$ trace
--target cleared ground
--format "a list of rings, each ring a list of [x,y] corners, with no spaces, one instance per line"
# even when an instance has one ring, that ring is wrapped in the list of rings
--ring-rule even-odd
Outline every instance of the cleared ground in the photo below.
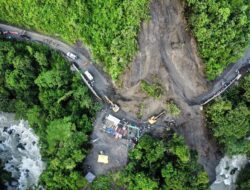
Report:
[[[153,114],[158,112],[166,107],[167,100],[174,100],[181,109],[182,113],[180,117],[176,118],[177,126],[175,130],[184,136],[187,143],[190,147],[197,150],[199,154],[199,161],[205,168],[208,173],[211,181],[215,175],[215,168],[220,158],[217,147],[211,138],[204,124],[204,118],[199,106],[189,106],[187,101],[207,90],[207,84],[204,78],[202,62],[197,55],[197,51],[194,39],[189,35],[190,33],[187,29],[187,25],[183,15],[184,10],[184,6],[179,0],[154,0],[150,5],[151,18],[149,22],[144,22],[139,37],[139,51],[130,67],[126,73],[122,78],[123,84],[123,88],[118,90],[121,97],[118,102],[125,111],[132,113],[136,116],[140,111],[144,119]],[[141,80],[151,81],[156,80],[161,83],[164,89],[164,96],[157,100],[147,97],[139,88]],[[172,118],[168,114],[165,118]],[[139,108],[143,105],[143,109]]]
[[[98,114],[96,120],[94,124],[94,130],[91,137],[93,143],[93,147],[90,153],[87,157],[85,161],[86,168],[86,172],[90,171],[96,175],[100,175],[105,174],[109,171],[114,171],[119,169],[125,165],[127,164],[127,155],[128,151],[127,142],[125,139],[116,139],[103,131],[103,120],[106,114],[109,112],[108,109],[103,109],[103,111]],[[101,150],[104,154],[109,156],[108,157],[109,163],[107,164],[99,163],[97,162],[98,156]]]

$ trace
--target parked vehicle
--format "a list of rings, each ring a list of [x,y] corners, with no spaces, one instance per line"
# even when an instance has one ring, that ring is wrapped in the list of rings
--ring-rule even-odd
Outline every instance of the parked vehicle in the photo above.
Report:
[[[93,77],[90,73],[89,71],[85,71],[84,74],[88,79],[91,83],[92,82],[94,78]]]
[[[13,35],[18,35],[18,32],[12,31],[4,31],[3,34],[6,35],[10,34]]]
[[[30,40],[31,39],[30,36],[24,34],[19,36],[22,37],[24,39]]]
[[[77,55],[74,54],[70,52],[69,51],[66,55],[70,58],[74,60],[76,60],[78,58]]]
[[[9,31],[9,34],[14,35],[18,35],[18,32],[13,31]]]

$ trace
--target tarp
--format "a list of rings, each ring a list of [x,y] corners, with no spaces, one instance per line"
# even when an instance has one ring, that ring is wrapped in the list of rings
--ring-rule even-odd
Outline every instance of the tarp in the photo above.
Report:
[[[97,162],[99,163],[108,164],[108,156],[106,155],[98,155],[98,161]]]
[[[117,118],[109,114],[106,119],[112,122],[117,126],[120,122],[120,119]]]
[[[89,171],[85,177],[88,181],[89,183],[93,183],[91,182],[97,177],[92,173],[90,172]]]

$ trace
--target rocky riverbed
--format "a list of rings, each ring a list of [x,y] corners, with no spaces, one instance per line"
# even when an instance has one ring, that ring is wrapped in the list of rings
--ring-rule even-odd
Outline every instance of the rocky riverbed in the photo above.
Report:
[[[34,134],[33,130],[28,126],[28,122],[22,120],[18,121],[14,119],[14,114],[4,113],[0,113],[0,158],[4,164],[4,169],[12,174],[12,178],[15,180],[9,181],[6,185],[8,190],[21,190],[31,188],[38,183],[39,177],[46,165],[42,162],[39,145],[39,141],[38,137]]]

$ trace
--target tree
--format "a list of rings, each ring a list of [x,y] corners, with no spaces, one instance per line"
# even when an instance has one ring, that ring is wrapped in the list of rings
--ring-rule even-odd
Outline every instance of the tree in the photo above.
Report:
[[[247,98],[245,98],[245,94],[249,93],[250,82],[247,76],[239,85],[232,88],[222,98],[218,99],[210,105],[206,111],[208,118],[210,122],[209,124],[214,136],[224,148],[227,154],[233,155],[234,154],[248,154],[250,151],[250,142],[245,139],[249,136],[250,128],[250,116],[249,103]],[[244,98],[237,98],[242,96]]]
[[[47,135],[48,148],[48,152],[54,152],[56,147],[59,146],[59,147],[64,146],[64,142],[68,142],[67,141],[72,135],[72,129],[73,131],[75,127],[74,126],[71,122],[69,117],[65,118],[52,121],[48,126],[46,131]]]
[[[249,12],[250,8],[247,0],[227,0],[215,1],[191,0],[187,0],[186,15],[188,18],[188,22],[191,29],[198,43],[199,52],[203,60],[206,64],[206,75],[209,80],[215,79],[225,68],[229,64],[234,62],[238,60],[245,51],[250,41],[250,35],[249,37],[250,29],[250,16]]]
[[[247,164],[244,169],[240,171],[239,175],[238,175],[236,183],[237,183],[237,188],[235,189],[240,190],[248,190],[250,187],[250,164]]]
[[[188,149],[184,144],[183,138],[174,134],[172,138],[166,139],[156,139],[147,135],[143,136],[135,148],[129,152],[129,162],[123,171],[116,173],[112,173],[105,176],[98,177],[97,180],[93,184],[93,189],[103,190],[115,188],[119,189],[138,190],[150,189],[152,190],[156,189],[173,190],[191,190],[189,189],[203,190],[208,189],[208,177],[201,166],[197,164],[196,154]]]
[[[30,125],[39,137],[39,141],[41,148],[42,157],[46,162],[47,167],[41,176],[40,182],[45,188],[58,190],[63,189],[81,189],[86,183],[82,171],[78,166],[82,163],[90,147],[88,143],[89,138],[88,136],[92,130],[92,119],[96,112],[98,106],[94,103],[86,86],[82,83],[81,79],[70,70],[70,64],[63,59],[57,52],[48,50],[47,48],[33,44],[1,41],[0,46],[0,105],[1,111],[15,112],[18,118],[28,120]]]
[[[184,141],[183,138],[178,137],[175,133],[172,139],[169,143],[168,148],[169,146],[169,152],[174,155],[178,157],[179,160],[183,163],[188,163],[190,160],[190,152],[187,146],[184,145]]]
[[[152,180],[143,173],[138,173],[130,179],[133,179],[131,180],[129,185],[128,190],[142,190],[146,189],[149,190],[155,190],[159,189],[157,182],[156,182]]]

